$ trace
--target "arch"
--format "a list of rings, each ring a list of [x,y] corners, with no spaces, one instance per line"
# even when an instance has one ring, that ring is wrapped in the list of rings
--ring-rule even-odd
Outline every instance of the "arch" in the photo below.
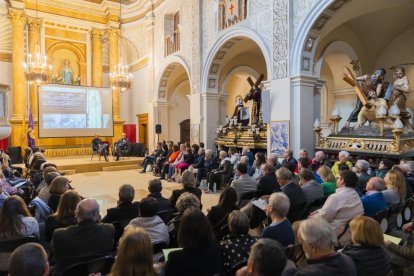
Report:
[[[313,7],[301,25],[298,31],[297,36],[293,42],[292,49],[290,53],[290,76],[296,76],[303,75],[304,72],[309,75],[313,73],[311,71],[312,67],[311,65],[312,61],[310,58],[313,54],[319,39],[320,33],[323,28],[336,12],[351,0],[319,0]]]
[[[267,76],[271,77],[272,73],[272,65],[270,55],[268,49],[266,45],[260,36],[251,30],[243,27],[236,27],[224,32],[218,39],[211,49],[206,59],[204,68],[202,73],[201,84],[201,91],[205,92],[211,88],[209,76],[213,75],[210,72],[216,60],[218,65],[220,62],[219,61],[223,59],[227,53],[227,52],[236,42],[238,38],[246,38],[251,40],[258,46],[262,53],[264,57],[266,65]],[[219,72],[219,68],[215,68],[215,72]],[[228,50],[224,51],[219,51],[224,49],[223,48]],[[217,86],[215,86],[216,91],[217,93]]]
[[[235,74],[241,72],[245,72],[250,74],[256,79],[260,78],[259,77],[259,73],[257,72],[252,68],[248,66],[237,66],[229,72],[228,72],[227,76],[225,80],[219,89],[219,93],[223,94],[224,90],[224,89],[227,85],[229,79]]]
[[[183,67],[188,77],[190,84],[190,88],[192,87],[191,82],[190,76],[191,76],[188,64],[187,64],[183,58],[177,55],[169,55],[164,61],[159,70],[157,74],[156,82],[156,86],[154,98],[157,101],[162,100],[166,101],[166,88],[168,87],[169,77],[175,66],[180,65]],[[193,91],[190,92],[193,93]]]
[[[84,52],[76,45],[70,42],[56,42],[48,47],[46,50],[47,55],[50,55],[57,50],[62,49],[66,49],[70,50],[77,56],[79,61],[81,61],[85,62],[86,60],[86,56]]]

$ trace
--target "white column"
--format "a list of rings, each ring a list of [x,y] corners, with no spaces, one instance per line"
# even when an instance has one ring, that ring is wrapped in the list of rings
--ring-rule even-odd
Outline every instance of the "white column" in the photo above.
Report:
[[[147,87],[149,104],[148,113],[148,145],[150,153],[154,147],[156,142],[155,127],[156,122],[158,122],[158,116],[156,110],[154,99],[154,84],[155,80],[154,71],[154,24],[155,18],[154,14],[151,10],[146,16],[147,36],[148,58],[148,69],[147,73],[148,77]]]
[[[201,96],[202,115],[201,122],[201,138],[200,136],[201,141],[205,143],[206,148],[215,149],[215,145],[214,140],[217,136],[216,129],[219,124],[220,115],[219,104],[220,98],[220,94],[214,93],[202,93]]]
[[[292,102],[291,106],[292,110],[291,115],[291,147],[296,155],[298,153],[300,148],[307,148],[310,152],[314,152],[314,146],[313,124],[315,119],[315,115],[319,117],[320,113],[319,109],[315,114],[315,101],[320,102],[320,97],[315,97],[317,79],[312,77],[299,76],[291,79],[291,83],[292,87],[291,92],[292,92],[291,96]],[[312,140],[308,137],[313,137]]]

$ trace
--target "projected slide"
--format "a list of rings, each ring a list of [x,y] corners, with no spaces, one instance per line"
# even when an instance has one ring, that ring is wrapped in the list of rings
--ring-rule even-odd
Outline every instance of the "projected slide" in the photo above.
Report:
[[[39,91],[39,137],[68,137],[93,136],[98,132],[104,136],[113,136],[112,107],[112,94],[110,88],[102,88],[59,85],[50,85],[46,86],[42,86]]]

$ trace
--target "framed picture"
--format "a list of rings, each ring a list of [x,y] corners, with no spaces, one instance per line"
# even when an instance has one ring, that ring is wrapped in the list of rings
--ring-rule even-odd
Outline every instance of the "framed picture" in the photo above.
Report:
[[[269,131],[268,136],[269,141],[268,142],[270,146],[269,151],[270,154],[276,154],[277,156],[282,157],[284,152],[290,145],[290,122],[288,121],[272,121],[269,125]]]

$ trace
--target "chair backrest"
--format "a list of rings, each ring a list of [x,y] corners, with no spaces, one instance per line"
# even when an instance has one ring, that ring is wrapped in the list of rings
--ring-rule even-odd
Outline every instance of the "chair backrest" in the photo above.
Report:
[[[168,247],[168,244],[162,241],[161,242],[157,242],[152,244],[153,249],[153,253],[154,255],[158,253],[162,252],[162,250]]]
[[[403,215],[404,223],[411,221],[412,215],[412,210],[413,200],[414,199],[410,198],[405,201],[405,205],[403,211]]]
[[[31,242],[39,243],[39,239],[37,237],[31,236],[27,236],[29,237],[23,237],[15,239],[12,239],[0,242],[0,252],[3,253],[13,252],[17,247],[23,244]]]
[[[387,230],[388,226],[387,214],[388,216],[389,209],[385,209],[376,213],[373,218],[379,223],[384,234]]]
[[[115,259],[112,255],[108,255],[108,256],[101,257],[93,259],[88,261],[82,262],[77,263],[70,266],[65,269],[62,274],[64,276],[71,276],[90,275],[90,274],[99,272],[103,275],[105,275],[109,273],[113,264],[115,260]]]
[[[113,225],[115,229],[114,242],[114,246],[116,246],[117,245],[119,240],[123,234],[124,232],[125,227],[128,225],[131,220],[129,219],[125,220],[116,221],[112,222]]]
[[[240,208],[244,206],[247,202],[254,198],[254,197],[256,193],[256,191],[248,191],[250,192],[246,192],[241,195],[238,203],[238,207]]]

